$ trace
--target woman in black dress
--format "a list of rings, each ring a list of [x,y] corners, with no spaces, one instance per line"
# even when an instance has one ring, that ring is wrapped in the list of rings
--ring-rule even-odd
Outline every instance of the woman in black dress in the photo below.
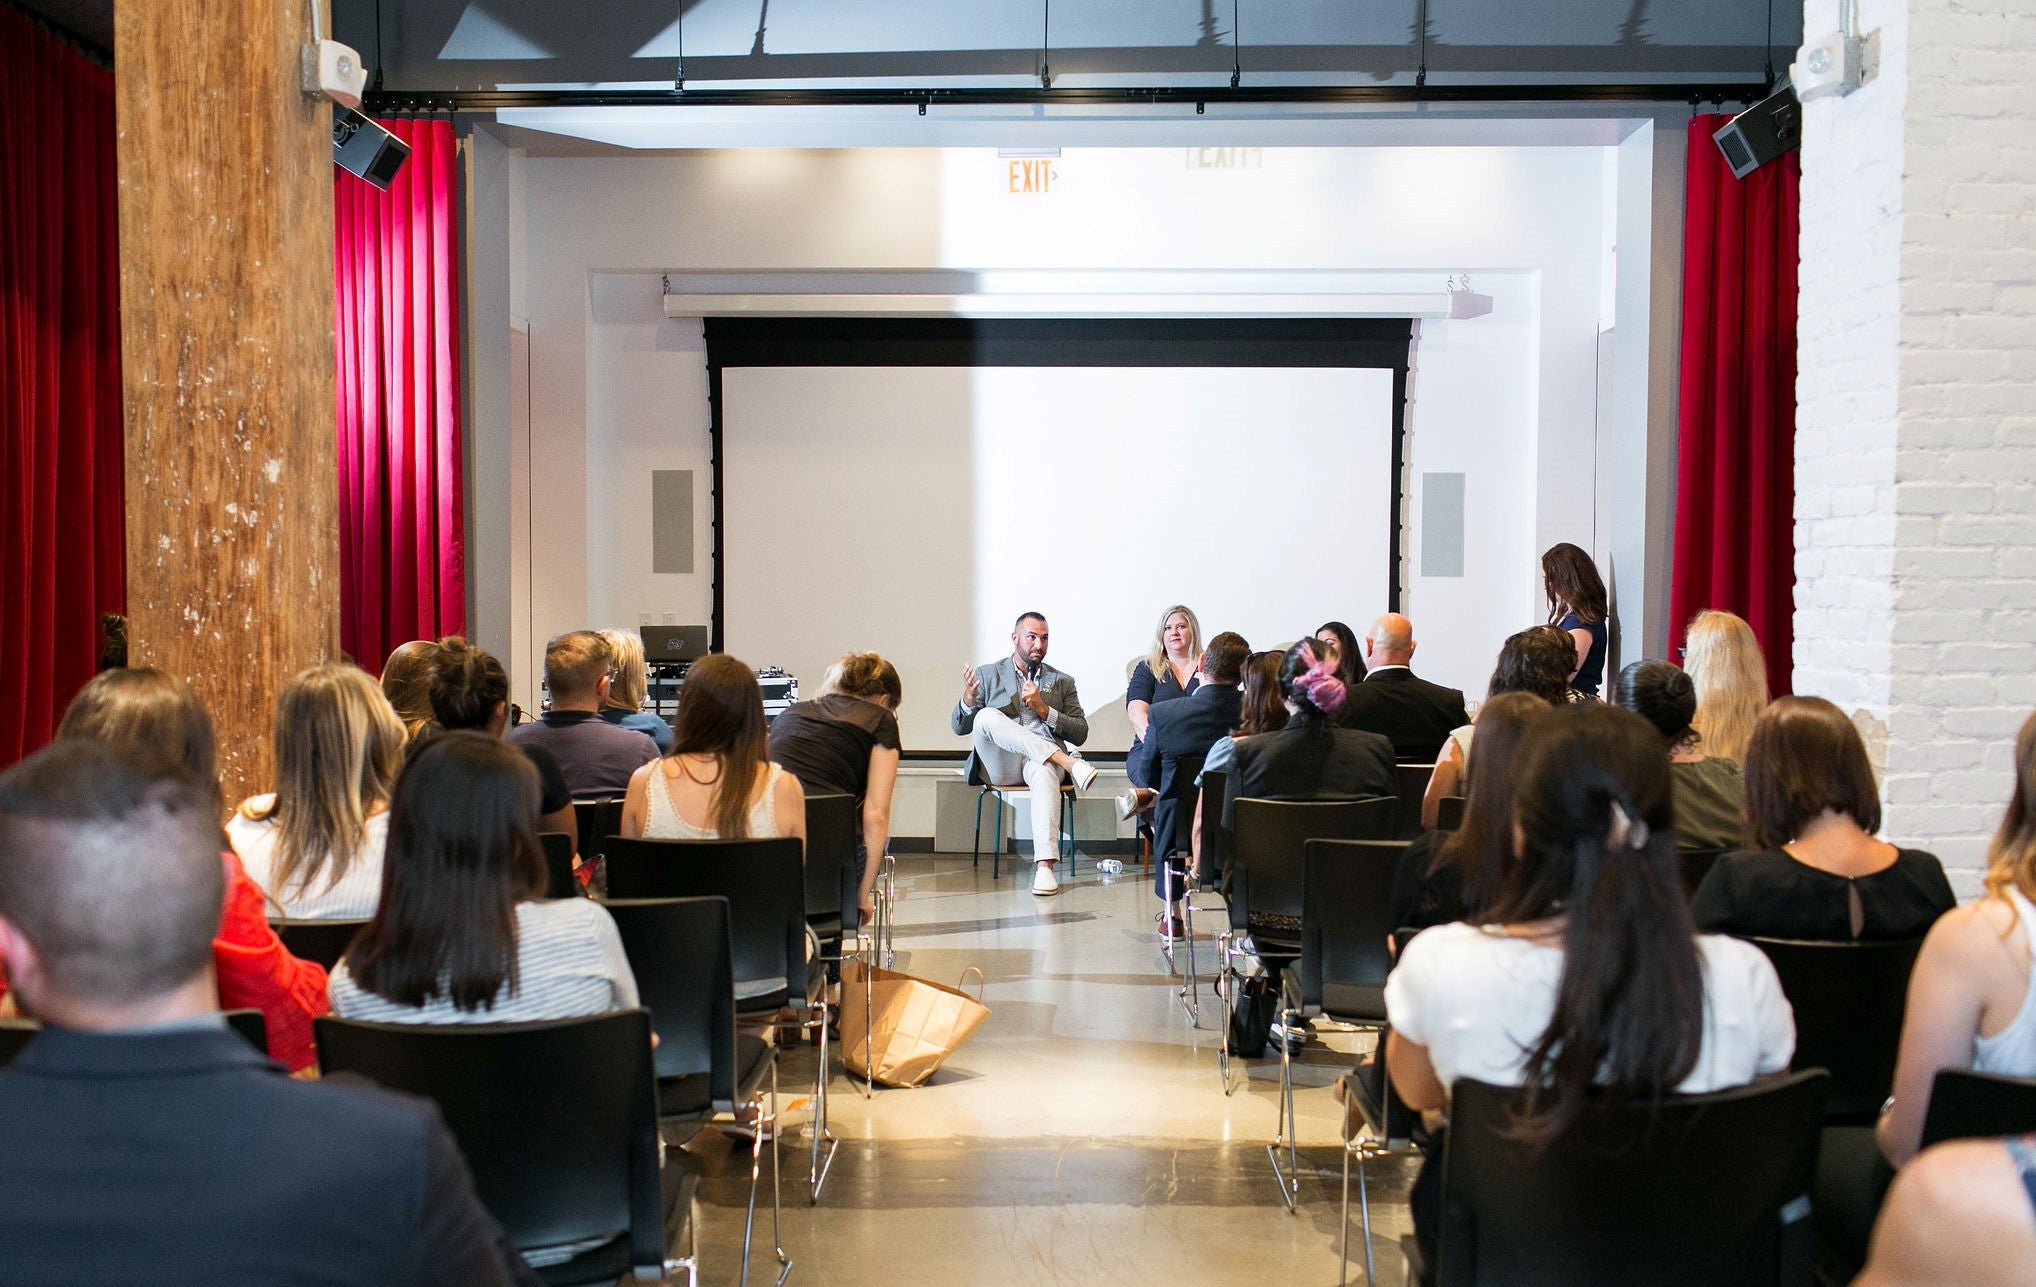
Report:
[[[1200,686],[1201,637],[1198,619],[1190,608],[1180,604],[1168,606],[1159,619],[1151,652],[1135,664],[1127,683],[1125,707],[1135,740],[1126,757],[1126,772],[1133,790],[1118,798],[1119,815],[1125,819],[1149,809],[1157,794],[1159,766],[1152,749],[1146,742],[1151,706],[1191,694]]]
[[[818,698],[793,704],[771,723],[767,757],[797,778],[807,794],[844,794],[855,798],[860,816],[859,856],[862,870],[858,901],[863,917],[874,915],[873,890],[880,858],[887,846],[890,811],[901,753],[901,741],[895,711],[902,698],[901,681],[893,664],[874,652],[845,655]]]
[[[1770,705],[1755,726],[1744,767],[1745,818],[1753,849],[1725,854],[1703,879],[1691,907],[1699,929],[1736,935],[1831,941],[1908,939],[1920,936],[1957,902],[1937,858],[1925,851],[1902,849],[1874,837],[1881,821],[1879,799],[1864,746],[1851,722],[1839,708],[1822,698],[1782,697]]]
[[[1578,546],[1564,542],[1551,547],[1542,557],[1544,586],[1549,606],[1548,622],[1569,633],[1576,643],[1576,665],[1571,683],[1578,691],[1593,697],[1599,696],[1603,685],[1607,635],[1608,598],[1602,578],[1588,554]]]
[[[1330,621],[1321,626],[1314,634],[1318,642],[1329,646],[1332,655],[1327,659],[1335,667],[1338,678],[1348,687],[1364,682],[1366,676],[1360,644],[1351,627],[1342,621]]]

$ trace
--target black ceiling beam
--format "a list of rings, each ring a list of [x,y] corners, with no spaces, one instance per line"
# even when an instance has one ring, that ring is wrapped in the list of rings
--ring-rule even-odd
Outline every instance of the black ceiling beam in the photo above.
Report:
[[[1646,102],[1664,103],[1751,102],[1767,96],[1766,82],[1744,80],[1717,82],[1595,84],[1427,85],[1087,88],[776,89],[394,90],[368,93],[363,109],[373,114],[415,111],[492,111],[517,108],[596,107],[986,106],[1204,104],[1453,104]]]

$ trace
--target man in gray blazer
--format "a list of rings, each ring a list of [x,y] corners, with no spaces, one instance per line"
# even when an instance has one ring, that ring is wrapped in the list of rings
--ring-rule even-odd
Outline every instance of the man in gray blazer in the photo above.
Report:
[[[972,751],[963,773],[971,783],[1029,788],[1035,865],[1033,893],[1043,896],[1059,892],[1053,866],[1059,843],[1060,788],[1069,777],[1084,791],[1093,783],[1098,771],[1070,749],[1086,742],[1089,727],[1072,677],[1044,664],[1048,643],[1048,626],[1042,614],[1027,611],[1016,619],[1012,635],[1013,653],[999,660],[963,668],[964,690],[951,715],[951,727],[956,735],[972,736]]]

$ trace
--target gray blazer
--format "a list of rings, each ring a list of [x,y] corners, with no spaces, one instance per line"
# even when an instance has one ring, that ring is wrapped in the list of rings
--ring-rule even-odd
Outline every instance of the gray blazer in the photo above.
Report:
[[[977,714],[986,709],[998,709],[1016,721],[1019,717],[1021,681],[1014,656],[1007,655],[999,660],[975,666],[982,704],[972,710],[958,699],[951,714],[951,729],[958,737],[972,734]],[[1048,707],[1047,721],[1051,736],[1064,747],[1084,744],[1090,730],[1073,677],[1042,662],[1038,691]],[[972,750],[966,766],[968,781],[979,782],[977,759]]]

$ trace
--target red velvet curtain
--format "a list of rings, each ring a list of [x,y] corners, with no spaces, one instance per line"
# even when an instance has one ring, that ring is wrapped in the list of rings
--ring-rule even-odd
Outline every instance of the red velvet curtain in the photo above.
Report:
[[[337,453],[340,495],[342,646],[358,663],[376,672],[391,649],[407,640],[464,632],[466,615],[460,416],[460,348],[456,219],[456,143],[449,120],[393,119],[382,122],[413,150],[387,193],[335,167],[335,290],[337,350]]]
[[[98,613],[124,609],[123,410],[120,361],[113,76],[10,7],[0,7],[0,766],[44,745],[73,694],[95,671],[99,650]]]
[[[1705,114],[1688,125],[1676,524],[1671,600],[1672,643],[1679,646],[1689,619],[1707,607],[1731,611],[1748,620],[1764,650],[1772,694],[1790,692],[1794,569],[1793,510],[1793,446],[1796,370],[1799,161],[1794,151],[1736,180],[1711,138],[1730,118]]]

